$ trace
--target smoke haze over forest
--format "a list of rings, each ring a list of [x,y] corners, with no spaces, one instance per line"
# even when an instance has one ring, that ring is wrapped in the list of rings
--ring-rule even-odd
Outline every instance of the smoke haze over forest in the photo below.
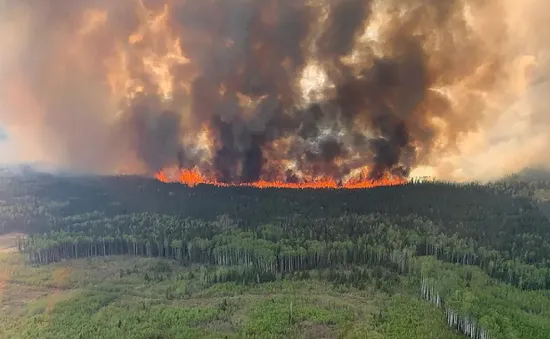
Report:
[[[10,139],[1,149],[0,162],[45,162],[61,168],[105,174],[130,173],[151,175],[168,168],[194,169],[206,177],[222,182],[252,182],[260,180],[292,182],[327,177],[343,180],[361,175],[376,180],[389,176],[403,178],[424,174],[447,180],[489,180],[529,166],[550,164],[550,115],[548,109],[550,86],[550,4],[543,0],[321,0],[206,0],[202,1],[74,0],[0,0],[0,122]]]

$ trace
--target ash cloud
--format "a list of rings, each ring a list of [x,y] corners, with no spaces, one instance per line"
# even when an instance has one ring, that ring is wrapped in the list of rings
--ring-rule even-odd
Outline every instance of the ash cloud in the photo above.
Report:
[[[21,161],[40,160],[81,171],[108,173],[119,172],[149,174],[167,167],[196,168],[222,182],[251,182],[261,179],[293,182],[323,177],[342,180],[366,168],[368,178],[379,179],[389,174],[403,177],[422,172],[453,180],[492,178],[520,165],[510,159],[518,154],[520,140],[527,140],[534,154],[520,162],[522,167],[550,160],[535,156],[550,139],[543,87],[548,83],[548,30],[536,32],[549,8],[543,0],[507,1],[421,0],[338,0],[313,3],[304,0],[102,1],[77,0],[66,3],[33,0],[3,1],[1,36],[5,48],[0,57],[0,120],[18,147]],[[531,86],[519,70],[526,55],[532,56],[538,78]],[[503,126],[519,122],[523,125],[513,133],[502,133]],[[525,24],[517,13],[530,14],[534,21]]]

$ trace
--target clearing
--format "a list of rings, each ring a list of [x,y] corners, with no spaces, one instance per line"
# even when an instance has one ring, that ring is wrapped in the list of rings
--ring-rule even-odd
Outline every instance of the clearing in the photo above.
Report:
[[[295,279],[248,285],[232,282],[210,284],[204,278],[207,268],[203,266],[182,267],[165,259],[117,256],[72,260],[44,266],[33,266],[25,263],[24,256],[18,253],[0,254],[0,270],[3,274],[0,314],[0,338],[117,338],[368,338],[402,338],[393,329],[404,321],[403,326],[414,332],[413,338],[461,338],[446,327],[443,314],[427,303],[405,295],[391,295],[369,287],[361,290],[312,279],[303,280]],[[392,312],[384,311],[391,305]]]

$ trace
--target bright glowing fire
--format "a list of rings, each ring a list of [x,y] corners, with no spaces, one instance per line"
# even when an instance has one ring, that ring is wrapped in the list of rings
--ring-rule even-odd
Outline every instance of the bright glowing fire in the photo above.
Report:
[[[177,182],[192,187],[202,184],[212,185],[222,187],[242,186],[260,188],[260,189],[269,188],[302,189],[364,189],[385,186],[395,186],[405,184],[408,180],[398,177],[386,176],[378,180],[368,180],[364,175],[339,183],[335,180],[331,178],[322,178],[297,182],[273,181],[259,180],[255,182],[236,184],[219,182],[213,179],[210,179],[205,176],[197,169],[183,169],[176,172],[176,175],[169,175],[166,170],[161,171],[156,174],[156,179],[164,183],[173,182]]]

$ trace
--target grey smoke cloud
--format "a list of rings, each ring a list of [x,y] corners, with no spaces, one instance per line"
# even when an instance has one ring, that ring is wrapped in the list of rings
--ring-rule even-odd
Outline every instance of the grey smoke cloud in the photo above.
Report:
[[[348,0],[311,2],[274,0],[136,1],[2,1],[0,36],[4,46],[0,59],[0,122],[7,127],[17,152],[12,161],[39,160],[80,171],[152,173],[167,167],[199,168],[202,172],[221,181],[246,182],[261,179],[295,181],[304,178],[328,176],[341,180],[365,168],[373,179],[389,174],[403,176],[428,174],[451,180],[491,179],[526,166],[550,162],[546,149],[550,133],[546,94],[548,90],[550,29],[546,28],[549,5],[543,0],[514,1]],[[307,72],[314,82],[304,80]]]

